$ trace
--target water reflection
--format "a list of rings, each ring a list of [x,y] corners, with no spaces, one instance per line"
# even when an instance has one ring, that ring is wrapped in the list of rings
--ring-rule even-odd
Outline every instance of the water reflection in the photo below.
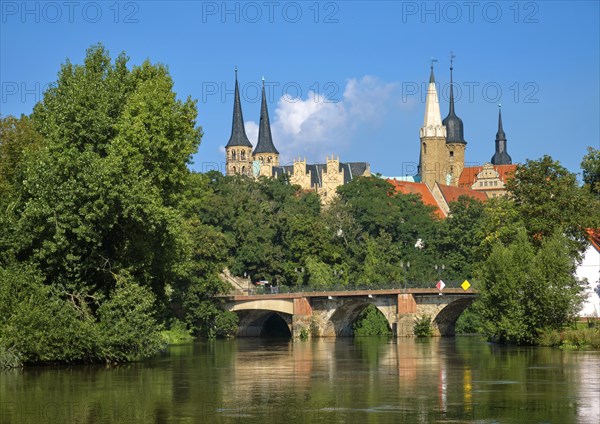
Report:
[[[171,347],[166,354],[146,362],[116,367],[49,367],[0,372],[0,423],[177,423],[214,422],[218,423],[333,422],[465,422],[475,420],[483,422],[600,422],[599,402],[600,384],[597,373],[600,368],[600,352],[565,352],[557,349],[500,347],[472,338],[442,339],[427,340],[374,338],[331,340],[323,339],[310,342],[251,338]]]

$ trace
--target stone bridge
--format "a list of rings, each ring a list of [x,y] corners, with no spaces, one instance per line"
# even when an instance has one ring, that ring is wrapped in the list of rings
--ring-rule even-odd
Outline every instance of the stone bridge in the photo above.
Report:
[[[453,336],[456,321],[460,315],[473,301],[477,295],[474,290],[452,289],[439,290],[430,288],[418,289],[365,290],[253,295],[236,295],[226,297],[226,308],[239,314],[238,336],[255,336],[279,334],[287,332],[293,337],[299,337],[303,329],[310,335],[317,337],[331,337],[352,336],[352,326],[362,311],[370,304],[374,305],[385,317],[394,336],[413,336],[413,327],[416,316],[428,315],[432,317],[434,334],[440,336]]]

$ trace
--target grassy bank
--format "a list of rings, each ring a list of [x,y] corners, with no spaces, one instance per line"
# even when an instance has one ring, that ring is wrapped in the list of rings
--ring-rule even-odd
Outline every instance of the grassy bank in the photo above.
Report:
[[[538,342],[539,346],[559,347],[565,349],[600,349],[600,327],[597,326],[592,328],[572,328],[559,331],[557,330],[545,330],[540,334]]]

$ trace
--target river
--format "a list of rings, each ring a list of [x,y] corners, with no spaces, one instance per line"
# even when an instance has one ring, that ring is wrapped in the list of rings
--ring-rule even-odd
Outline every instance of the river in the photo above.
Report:
[[[251,338],[228,341],[200,342],[188,345],[172,346],[161,356],[143,362],[116,366],[29,367],[23,370],[0,371],[0,423],[61,423],[329,423],[418,423],[447,422],[514,423],[600,423],[600,352],[563,351],[558,349],[496,346],[473,337],[458,337],[427,340],[372,338],[302,341]]]

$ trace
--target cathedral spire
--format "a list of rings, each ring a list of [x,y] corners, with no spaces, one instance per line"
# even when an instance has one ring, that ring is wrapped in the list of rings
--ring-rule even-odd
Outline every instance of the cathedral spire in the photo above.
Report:
[[[264,76],[262,82],[262,97],[260,117],[258,141],[255,149],[253,155],[264,153],[268,153],[279,154],[273,143],[272,136],[265,92]]]
[[[496,135],[495,146],[495,153],[490,161],[494,165],[501,165],[512,164],[512,158],[508,154],[506,150],[507,143],[506,136],[503,129],[502,120],[501,109],[501,105],[499,105],[498,130]]]
[[[450,88],[449,111],[448,116],[443,120],[442,124],[446,127],[447,135],[447,143],[459,143],[466,144],[464,137],[464,129],[462,120],[456,115],[455,110],[453,88],[453,60],[455,56],[451,52],[450,59]]]
[[[445,136],[445,132],[442,126],[442,124],[439,101],[435,84],[435,78],[434,76],[433,63],[438,60],[432,58],[431,63],[431,69],[429,83],[427,93],[425,109],[424,123],[421,129],[421,137],[428,136]]]
[[[238,71],[236,66],[235,71],[235,87],[234,102],[232,126],[232,130],[230,138],[226,146],[227,147],[237,146],[252,147],[252,146],[246,134],[244,126],[244,121],[241,106],[237,76]]]

